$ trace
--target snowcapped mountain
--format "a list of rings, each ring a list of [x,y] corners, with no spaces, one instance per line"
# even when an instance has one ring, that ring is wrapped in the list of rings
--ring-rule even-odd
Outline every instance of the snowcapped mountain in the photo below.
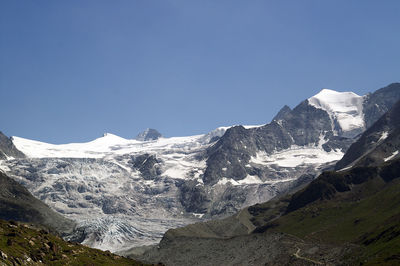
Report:
[[[400,97],[400,84],[393,84],[367,96],[323,90],[318,94],[304,101],[293,109],[285,108],[271,123],[260,126],[242,126],[222,127],[206,134],[196,136],[165,138],[155,130],[148,130],[135,139],[125,139],[112,134],[107,134],[90,142],[55,145],[17,137],[13,137],[13,144],[28,157],[0,161],[0,167],[20,183],[26,186],[33,195],[42,200],[55,210],[79,223],[78,231],[70,237],[96,248],[118,251],[135,246],[157,243],[167,229],[176,227],[202,220],[231,214],[246,206],[266,201],[278,194],[295,188],[310,181],[325,168],[333,166],[355,140],[354,136],[360,133],[389,109]]]
[[[162,137],[161,133],[154,129],[148,128],[143,132],[137,135],[136,140],[142,141],[155,140],[161,137]]]
[[[309,104],[315,107],[323,110],[327,112],[330,118],[332,125],[332,127],[336,135],[340,134],[346,137],[353,137],[359,134],[365,130],[365,125],[363,107],[364,97],[351,92],[337,92],[332,90],[324,89],[316,95],[308,99]]]

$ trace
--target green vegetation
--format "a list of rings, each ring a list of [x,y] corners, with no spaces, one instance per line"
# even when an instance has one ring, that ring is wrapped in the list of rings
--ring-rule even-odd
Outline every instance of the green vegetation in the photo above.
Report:
[[[377,265],[398,265],[400,261],[400,180],[396,179],[383,185],[382,179],[375,178],[360,185],[353,185],[352,190],[336,194],[334,198],[327,200],[318,200],[292,212],[282,216],[278,219],[264,226],[273,230],[290,234],[301,238],[308,242],[330,243],[335,245],[354,244],[359,246],[356,253],[349,254],[345,259],[352,264]],[[373,193],[377,188],[384,186],[379,192]]]
[[[7,222],[0,219],[0,265],[53,265],[143,265],[143,264],[127,258],[121,257],[112,253],[90,248],[77,243],[66,242],[59,237],[51,234],[44,230],[39,230],[29,225],[12,222]]]

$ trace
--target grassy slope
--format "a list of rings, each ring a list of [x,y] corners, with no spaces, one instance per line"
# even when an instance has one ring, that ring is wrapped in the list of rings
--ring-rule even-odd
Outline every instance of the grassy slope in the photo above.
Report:
[[[363,263],[375,265],[388,264],[399,265],[400,259],[400,179],[395,179],[386,184],[379,178],[375,178],[363,184],[353,186],[351,191],[340,193],[333,199],[327,200],[319,200],[287,214],[272,222],[274,230],[297,236],[307,241],[340,244],[354,243],[353,244],[361,245],[358,254],[352,254],[344,260],[356,264]],[[369,193],[377,188],[384,186],[380,191]]]
[[[143,265],[141,263],[106,252],[91,248],[75,243],[67,242],[58,237],[43,230],[38,230],[27,225],[14,222],[7,222],[0,219],[0,264],[11,265],[15,264],[32,265],[122,265]]]

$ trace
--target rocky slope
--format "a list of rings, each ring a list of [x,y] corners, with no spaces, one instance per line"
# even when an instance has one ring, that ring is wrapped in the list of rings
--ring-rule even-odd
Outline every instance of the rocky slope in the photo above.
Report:
[[[343,158],[337,163],[335,168],[338,170],[356,165],[376,165],[397,157],[400,147],[399,131],[400,127],[400,102],[397,102],[390,111],[383,116],[372,126],[351,146]]]
[[[38,230],[35,226],[13,222],[6,222],[0,219],[0,264],[3,265],[146,265],[139,262],[118,256],[111,253],[89,248],[80,244],[63,241],[60,237],[51,234],[44,230]]]
[[[17,149],[13,143],[11,138],[9,138],[6,136],[0,131],[0,160],[2,160],[12,158],[24,158],[25,156],[22,152]]]
[[[157,243],[166,230],[209,218],[224,217],[252,204],[265,201],[309,182],[323,170],[334,166],[357,136],[379,114],[390,108],[393,100],[400,97],[400,84],[394,84],[367,96],[359,96],[353,93],[342,93],[326,90],[302,102],[292,110],[285,108],[275,121],[263,126],[239,126],[219,128],[207,134],[187,137],[164,138],[149,129],[139,137],[147,140],[131,140],[108,134],[91,142],[56,145],[14,137],[12,142],[29,158],[0,160],[0,167],[21,184],[25,185],[32,194],[45,202],[55,210],[78,222],[78,234],[70,237],[93,247],[118,251],[137,245],[147,245]]]
[[[0,219],[27,222],[42,226],[60,234],[68,234],[72,232],[75,226],[75,223],[52,210],[45,204],[33,196],[27,189],[0,171]]]

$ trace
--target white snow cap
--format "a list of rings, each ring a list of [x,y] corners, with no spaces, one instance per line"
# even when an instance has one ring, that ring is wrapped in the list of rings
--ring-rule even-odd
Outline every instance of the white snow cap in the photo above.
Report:
[[[360,96],[352,92],[339,92],[332,90],[326,89],[322,89],[319,93],[312,97],[308,99],[309,104],[317,108],[325,110],[329,115],[332,121],[336,121],[340,126],[343,132],[348,132],[356,130],[365,128],[364,116],[363,111],[363,106],[364,96]]]

